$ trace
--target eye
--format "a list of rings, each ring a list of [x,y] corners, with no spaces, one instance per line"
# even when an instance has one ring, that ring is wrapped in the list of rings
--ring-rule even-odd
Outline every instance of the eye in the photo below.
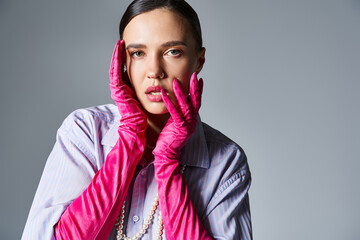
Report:
[[[171,56],[178,56],[182,55],[182,51],[180,50],[174,49],[172,49],[168,51],[167,54]]]
[[[145,54],[141,51],[133,51],[135,52],[131,52],[130,55],[131,57],[138,58],[143,56]]]

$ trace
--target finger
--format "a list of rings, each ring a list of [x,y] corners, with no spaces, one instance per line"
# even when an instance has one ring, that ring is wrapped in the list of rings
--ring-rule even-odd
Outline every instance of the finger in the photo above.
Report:
[[[177,110],[175,106],[171,101],[169,97],[167,95],[164,89],[161,89],[161,92],[163,100],[171,116],[175,122],[179,122],[181,121],[181,117]]]
[[[116,86],[118,85],[121,74],[121,70],[119,68],[119,54],[120,40],[118,40],[115,46],[112,57],[110,67],[109,73],[110,79],[110,83],[116,85]]]
[[[201,99],[203,87],[203,81],[201,77],[198,81],[197,78],[196,73],[193,73],[191,77],[190,84],[190,94],[192,106],[193,106],[196,112],[198,112],[200,108],[201,104]]]
[[[176,98],[180,106],[180,108],[184,116],[188,116],[190,112],[190,106],[187,100],[185,95],[181,89],[180,85],[177,79],[174,79],[173,84],[173,90]]]

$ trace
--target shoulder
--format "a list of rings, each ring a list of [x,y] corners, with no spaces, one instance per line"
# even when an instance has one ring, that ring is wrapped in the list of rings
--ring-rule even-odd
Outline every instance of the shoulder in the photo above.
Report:
[[[107,105],[102,105],[85,108],[76,110],[71,113],[67,116],[58,130],[57,135],[57,139],[61,138],[65,140],[67,139],[72,141],[83,145],[96,144],[100,144],[103,138],[109,130],[113,128],[116,122],[119,122],[120,116],[116,106],[112,104],[105,104]]]
[[[92,168],[98,170],[102,165],[104,161],[107,149],[103,143],[103,141],[109,132],[116,132],[111,130],[116,128],[118,120],[120,117],[116,106],[111,104],[104,105],[101,105],[75,110],[67,116],[60,127],[57,132],[54,156],[70,156],[78,161],[83,157],[87,158],[83,162],[92,164]]]
[[[224,192],[225,191],[229,191],[232,185],[232,188],[246,183],[251,180],[251,175],[250,170],[248,164],[246,155],[244,151],[238,144],[222,133],[203,122],[203,127],[208,149],[210,165],[210,171],[214,177],[214,178],[218,178],[216,196]]]
[[[111,104],[104,104],[106,105],[102,105],[85,108],[82,109],[78,109],[69,114],[65,120],[64,121],[65,125],[70,123],[79,121],[86,122],[99,122],[112,123],[116,120],[120,118],[120,116],[117,109],[115,105]]]
[[[66,117],[61,126],[59,130],[62,131],[68,131],[74,129],[80,129],[84,131],[91,131],[94,127],[99,129],[105,128],[109,128],[116,120],[120,119],[119,113],[115,105],[111,104],[106,104],[104,105],[95,106],[76,110],[71,113]]]
[[[229,202],[234,205],[240,204],[243,195],[249,188],[251,180],[251,175],[244,150],[234,141],[216,129],[201,121],[201,130],[198,138],[203,139],[204,143],[199,151],[197,147],[199,145],[194,144],[195,147],[191,148],[192,153],[187,156],[197,156],[196,161],[201,163],[198,168],[191,168],[192,173],[188,175],[186,180],[190,190],[193,199],[196,199],[197,208],[202,211],[200,215],[204,218],[210,214],[216,208],[222,203]]]
[[[218,151],[225,153],[226,152],[229,154],[237,154],[241,155],[246,158],[246,156],[244,150],[235,142],[218,130],[214,128],[203,122],[202,123],[205,137],[209,151],[214,148]]]

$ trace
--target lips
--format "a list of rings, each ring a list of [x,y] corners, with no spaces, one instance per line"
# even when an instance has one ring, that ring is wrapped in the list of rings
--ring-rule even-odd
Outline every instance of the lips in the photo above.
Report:
[[[151,86],[147,88],[146,92],[145,92],[148,99],[153,102],[161,102],[163,101],[161,93],[161,89],[163,89],[159,86]]]
[[[146,93],[146,94],[155,93],[159,92],[161,96],[161,87],[159,86],[151,86],[147,88]]]

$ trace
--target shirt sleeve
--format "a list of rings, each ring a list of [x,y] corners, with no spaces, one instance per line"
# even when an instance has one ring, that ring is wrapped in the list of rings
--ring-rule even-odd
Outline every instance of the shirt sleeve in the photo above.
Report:
[[[248,191],[251,183],[251,176],[245,154],[239,150],[238,151],[237,158],[231,160],[232,164],[231,166],[224,176],[228,176],[217,189],[205,210],[202,221],[209,234],[215,239],[225,239],[248,240],[252,239],[252,229]]]
[[[82,117],[76,116],[73,112],[64,122],[57,132],[56,142],[51,153],[48,158],[39,184],[32,204],[22,237],[23,240],[36,239],[45,239],[47,240],[54,239],[53,227],[58,221],[61,215],[70,203],[83,192],[90,183],[93,177],[98,170],[97,161],[95,155],[94,140],[89,121],[92,121],[89,116]]]

